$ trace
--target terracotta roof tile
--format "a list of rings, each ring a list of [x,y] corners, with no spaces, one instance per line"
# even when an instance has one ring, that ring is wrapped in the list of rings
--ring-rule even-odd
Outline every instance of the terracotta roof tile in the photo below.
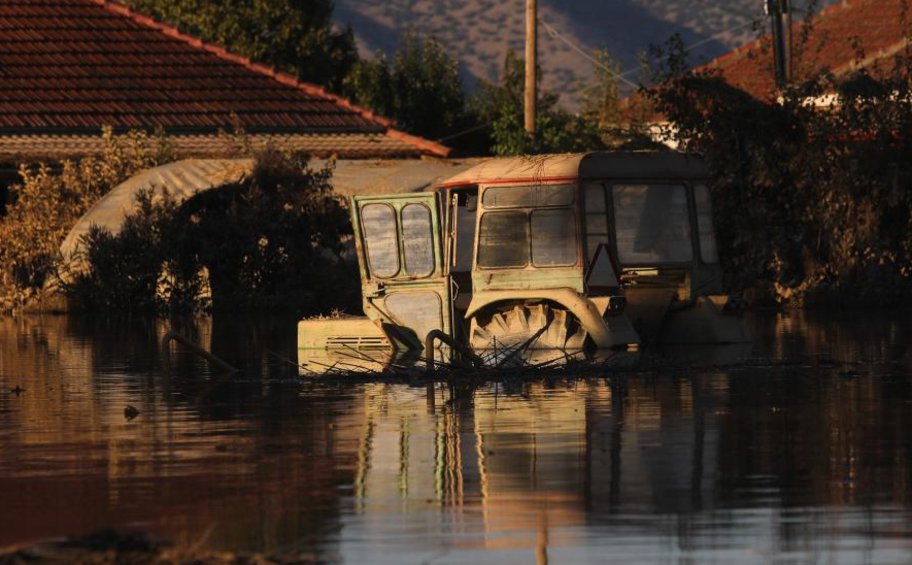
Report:
[[[796,62],[796,71],[799,78],[826,68],[838,75],[862,67],[883,66],[885,60],[909,45],[908,36],[912,22],[912,12],[904,16],[904,0],[845,0],[840,3],[826,8],[813,17],[811,31],[805,44],[803,58]],[[762,100],[771,100],[776,94],[772,58],[772,48],[770,36],[764,37],[707,63],[700,69],[719,69],[727,82]],[[794,23],[792,30],[795,43],[801,32],[801,23]]]
[[[416,145],[396,134],[252,134],[247,138],[253,148],[263,147],[268,143],[279,148],[306,152],[316,157],[334,157],[351,159],[370,158],[380,155],[384,158],[407,158],[416,156]],[[0,137],[0,163],[15,163],[24,161],[71,159],[101,152],[104,146],[100,135],[9,135]],[[237,157],[237,144],[231,137],[222,135],[197,134],[170,136],[169,142],[178,159],[203,155],[210,157]]]
[[[161,127],[175,135],[212,133],[239,125],[252,134],[326,134],[339,141],[341,134],[355,134],[364,139],[390,135],[396,152],[410,145],[414,154],[446,155],[448,148],[391,130],[392,123],[323,90],[194,38],[120,5],[102,0],[0,0],[0,136],[58,134],[97,135],[104,124],[116,129]]]

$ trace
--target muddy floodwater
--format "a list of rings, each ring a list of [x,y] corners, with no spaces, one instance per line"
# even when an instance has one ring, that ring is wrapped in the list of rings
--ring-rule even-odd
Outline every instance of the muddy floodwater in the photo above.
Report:
[[[634,367],[585,378],[518,379],[479,386],[339,382],[295,376],[294,325],[201,319],[182,330],[242,371],[227,378],[184,350],[175,349],[167,368],[158,348],[168,322],[105,323],[72,316],[0,318],[0,547],[63,536],[78,536],[106,527],[217,550],[255,551],[278,556],[305,553],[320,561],[355,563],[680,563],[808,563],[909,563],[912,559],[912,319],[907,313],[755,313],[747,319],[757,341],[745,351],[657,351]]]

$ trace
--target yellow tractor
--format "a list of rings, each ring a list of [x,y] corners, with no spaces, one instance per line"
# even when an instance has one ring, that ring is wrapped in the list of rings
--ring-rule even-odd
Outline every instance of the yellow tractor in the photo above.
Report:
[[[751,340],[741,320],[727,312],[713,230],[705,164],[696,156],[669,152],[607,152],[490,159],[420,193],[354,196],[351,203],[355,247],[360,271],[365,318],[301,321],[298,329],[299,357],[337,350],[348,351],[347,357],[369,359],[370,355],[350,352],[428,351],[439,339],[455,349],[479,354],[486,351],[626,349],[644,343],[737,343]]]

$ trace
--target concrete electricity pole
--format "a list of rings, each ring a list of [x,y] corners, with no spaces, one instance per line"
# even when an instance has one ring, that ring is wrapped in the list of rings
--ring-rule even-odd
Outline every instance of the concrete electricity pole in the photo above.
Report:
[[[537,0],[526,0],[526,32],[525,55],[525,80],[524,103],[524,128],[530,134],[534,134],[536,129],[536,105],[537,101],[536,82],[537,50]]]
[[[766,11],[771,20],[773,43],[774,66],[776,83],[779,88],[784,87],[791,79],[791,12],[789,0],[766,0]]]

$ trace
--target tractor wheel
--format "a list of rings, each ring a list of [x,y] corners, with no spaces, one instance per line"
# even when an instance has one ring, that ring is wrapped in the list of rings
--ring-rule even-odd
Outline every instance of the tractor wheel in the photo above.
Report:
[[[487,310],[475,315],[471,320],[470,329],[470,345],[475,350],[509,349],[525,345],[529,349],[547,349],[576,350],[582,348],[587,336],[587,332],[573,315],[566,310],[543,303],[501,305],[492,310]]]

